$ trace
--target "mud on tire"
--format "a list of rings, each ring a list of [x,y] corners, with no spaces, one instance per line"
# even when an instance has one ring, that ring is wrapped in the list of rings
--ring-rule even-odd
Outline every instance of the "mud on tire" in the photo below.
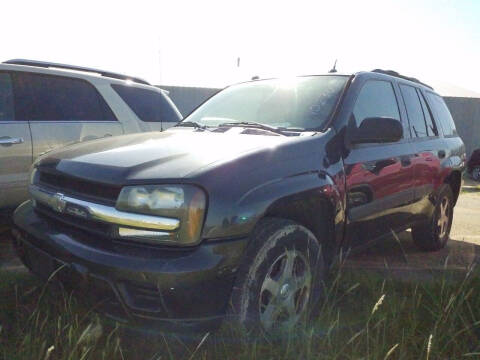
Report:
[[[298,223],[288,220],[276,218],[267,218],[260,222],[253,233],[242,264],[232,293],[230,305],[230,315],[248,331],[262,330],[268,333],[287,330],[305,322],[308,318],[312,307],[319,302],[323,289],[324,263],[320,244],[312,232]]]

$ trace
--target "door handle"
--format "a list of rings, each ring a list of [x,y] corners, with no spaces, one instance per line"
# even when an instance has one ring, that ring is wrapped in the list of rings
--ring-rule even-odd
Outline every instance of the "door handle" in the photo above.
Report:
[[[401,165],[404,167],[410,166],[411,165],[411,161],[409,157],[401,157]]]
[[[445,150],[439,150],[438,153],[438,157],[442,159],[443,158],[445,158],[446,154]]]
[[[5,138],[0,138],[0,145],[11,145],[24,143],[24,138],[18,137],[20,138],[3,137]]]

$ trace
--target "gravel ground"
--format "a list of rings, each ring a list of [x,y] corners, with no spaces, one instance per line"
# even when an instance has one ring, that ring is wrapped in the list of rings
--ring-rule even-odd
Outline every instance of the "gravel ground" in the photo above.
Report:
[[[451,233],[451,237],[445,249],[431,253],[419,251],[414,245],[409,231],[404,232],[359,254],[353,256],[346,262],[346,267],[380,269],[388,269],[394,272],[398,272],[402,275],[408,275],[408,271],[415,270],[428,272],[432,270],[441,270],[445,269],[466,271],[472,264],[480,262],[480,191],[479,184],[467,179],[466,180],[454,211],[454,218]]]
[[[438,252],[428,253],[419,251],[413,244],[409,231],[398,234],[359,254],[350,256],[344,266],[351,268],[376,269],[392,271],[404,275],[409,273],[413,270],[426,271],[447,269],[464,271],[480,260],[480,189],[478,184],[466,180],[456,207],[450,240],[446,248]],[[9,228],[0,226],[0,269],[6,269],[14,271],[22,271],[26,270],[15,256],[10,244]]]

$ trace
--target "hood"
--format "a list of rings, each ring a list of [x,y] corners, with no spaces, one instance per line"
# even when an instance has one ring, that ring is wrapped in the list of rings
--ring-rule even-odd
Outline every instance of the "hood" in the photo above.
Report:
[[[172,179],[185,178],[192,173],[217,162],[229,161],[251,152],[273,147],[292,140],[292,137],[280,136],[274,136],[270,133],[265,132],[253,135],[242,133],[238,127],[225,132],[200,131],[182,128],[168,130],[164,132],[154,132],[120,136],[76,144],[62,149],[53,151],[49,153],[39,161],[38,166],[49,169],[53,172],[58,172],[85,179],[107,183],[120,184],[138,180],[157,179]]]

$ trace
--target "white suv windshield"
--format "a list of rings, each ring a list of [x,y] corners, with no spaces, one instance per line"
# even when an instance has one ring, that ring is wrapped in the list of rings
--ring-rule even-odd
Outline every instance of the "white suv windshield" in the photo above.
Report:
[[[321,128],[329,118],[348,79],[348,76],[318,76],[300,77],[289,79],[275,79],[250,82],[232,86],[224,90],[209,100],[186,118],[186,122],[194,122],[202,126],[217,126],[224,123],[241,122],[254,122],[278,128],[306,130]]]

